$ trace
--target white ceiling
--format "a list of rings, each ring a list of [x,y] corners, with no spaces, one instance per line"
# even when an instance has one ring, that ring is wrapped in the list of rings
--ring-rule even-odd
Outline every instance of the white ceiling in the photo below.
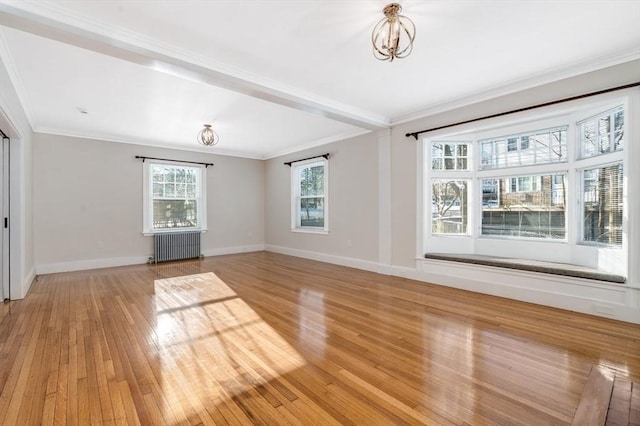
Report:
[[[414,50],[408,58],[390,63],[376,60],[371,53],[370,33],[387,1],[270,0],[238,1],[0,1],[0,57],[5,61],[35,131],[261,158],[265,158],[383,128],[424,115],[615,64],[640,58],[640,1],[449,1],[402,1],[403,11],[418,27]],[[204,123],[212,123],[222,138],[220,144],[210,149],[196,145],[195,136]]]

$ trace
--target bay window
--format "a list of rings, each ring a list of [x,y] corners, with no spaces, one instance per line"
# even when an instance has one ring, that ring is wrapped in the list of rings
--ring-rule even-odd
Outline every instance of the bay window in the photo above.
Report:
[[[537,119],[526,117],[517,122],[506,122],[502,119],[493,120],[496,127],[458,131],[455,135],[440,135],[424,140],[423,221],[423,248],[425,253],[449,253],[491,255],[576,264],[625,275],[627,268],[625,211],[626,207],[625,140],[628,136],[625,125],[629,106],[627,98],[619,98],[592,106],[586,102]]]

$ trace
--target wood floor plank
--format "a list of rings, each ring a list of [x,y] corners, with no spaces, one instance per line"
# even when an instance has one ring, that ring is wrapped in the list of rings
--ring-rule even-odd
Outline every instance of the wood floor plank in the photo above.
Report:
[[[585,386],[583,394],[573,419],[572,425],[579,426],[603,425],[605,423],[615,375],[607,369],[594,366],[591,371],[589,378]]]
[[[0,318],[0,425],[44,424],[73,425],[100,424],[147,425],[302,424],[335,425],[339,424],[564,425],[604,421],[599,407],[588,402],[605,398],[608,373],[616,376],[608,421],[618,424],[640,422],[640,326],[323,263],[266,252],[258,252],[157,265],[144,265],[39,276],[26,299],[3,306]]]
[[[625,426],[629,425],[630,421],[629,417],[630,415],[632,382],[626,379],[616,377],[614,380],[612,392],[607,412],[605,426]]]

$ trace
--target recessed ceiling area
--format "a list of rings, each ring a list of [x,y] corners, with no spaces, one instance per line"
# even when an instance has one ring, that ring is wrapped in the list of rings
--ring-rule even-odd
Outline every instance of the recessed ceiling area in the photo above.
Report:
[[[418,32],[411,56],[388,63],[376,60],[371,53],[371,29],[382,17],[383,1],[264,1],[112,1],[0,2],[0,55],[9,69],[34,131],[260,158],[266,158],[384,128],[412,119],[578,74],[640,58],[640,1],[402,1],[403,13],[414,21]],[[195,138],[204,123],[211,123],[220,136],[220,143],[210,149],[197,144]]]

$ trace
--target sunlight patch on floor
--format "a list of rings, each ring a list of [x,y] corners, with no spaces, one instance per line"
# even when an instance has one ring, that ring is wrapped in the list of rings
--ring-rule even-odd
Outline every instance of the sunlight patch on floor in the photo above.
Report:
[[[304,358],[292,347],[221,279],[212,272],[155,280],[156,322],[153,337],[158,348],[158,375],[165,398],[159,404],[164,416],[180,421],[186,419],[190,415],[176,408],[182,405],[179,401],[187,398],[194,407],[225,403],[224,401],[242,395],[249,397],[264,385],[305,364]]]

